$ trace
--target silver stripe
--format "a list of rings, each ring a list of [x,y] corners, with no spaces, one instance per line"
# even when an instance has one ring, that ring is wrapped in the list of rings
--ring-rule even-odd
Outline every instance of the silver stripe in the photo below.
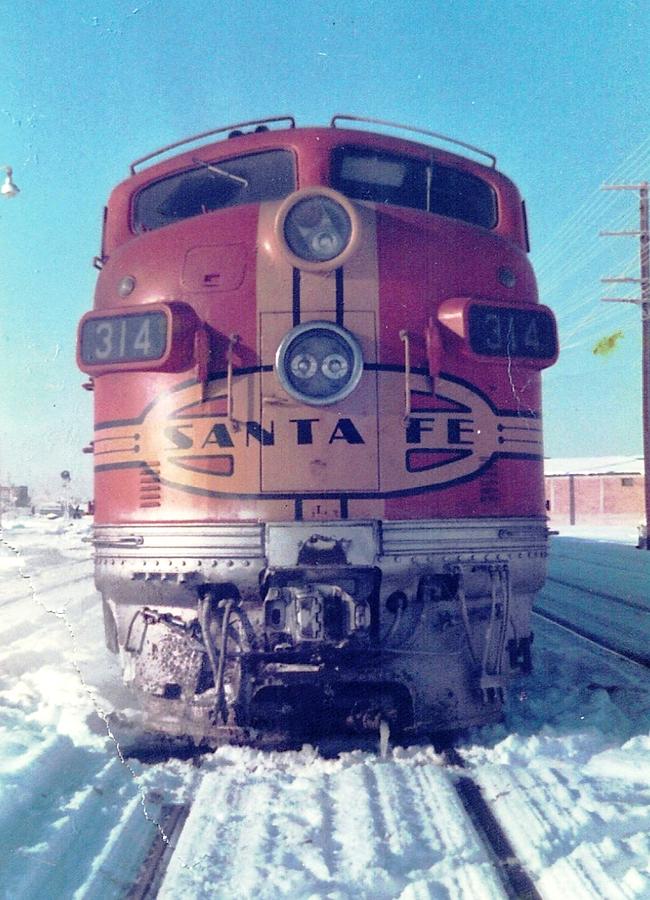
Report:
[[[216,525],[175,525],[96,526],[94,532],[94,544],[97,557],[107,556],[142,557],[199,557],[235,559],[240,558],[264,558],[264,526],[256,524]]]
[[[481,551],[491,549],[510,550],[546,547],[547,531],[545,519],[494,519],[419,520],[415,521],[383,522],[382,527],[382,540],[381,551],[383,555],[392,556],[453,552]]]
[[[348,559],[350,564],[372,565],[384,556],[398,557],[425,554],[441,554],[492,551],[542,550],[546,548],[547,531],[545,518],[501,518],[497,519],[468,519],[344,522],[287,522],[263,524],[95,526],[93,541],[97,558],[154,558],[268,559],[268,565],[294,565],[300,545],[314,535],[346,542],[349,548]]]

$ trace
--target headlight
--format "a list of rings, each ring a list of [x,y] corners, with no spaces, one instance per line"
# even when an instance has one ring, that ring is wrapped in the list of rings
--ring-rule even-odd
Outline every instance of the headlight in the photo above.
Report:
[[[349,242],[352,228],[350,218],[342,206],[328,197],[322,196],[313,196],[296,202],[288,212],[284,222],[284,237],[291,251],[300,258],[312,262],[330,261],[341,254]]]
[[[297,378],[301,380],[311,379],[316,374],[318,367],[318,363],[316,359],[312,354],[299,351],[292,356],[290,360],[290,365],[291,373]]]
[[[354,205],[341,194],[325,187],[303,189],[285,200],[278,211],[276,222],[276,237],[294,266],[309,271],[327,271],[340,266],[351,254],[359,242],[359,217]]]
[[[322,321],[312,321],[300,325],[290,331],[281,342],[276,355],[276,371],[283,386],[288,393],[300,401],[312,405],[328,405],[342,400],[352,392],[359,382],[363,369],[363,361],[360,347],[351,333],[333,323]]]

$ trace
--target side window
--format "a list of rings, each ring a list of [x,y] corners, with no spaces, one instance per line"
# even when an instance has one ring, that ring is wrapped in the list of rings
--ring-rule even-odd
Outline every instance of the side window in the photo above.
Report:
[[[430,201],[430,212],[489,228],[493,228],[497,223],[496,195],[490,186],[474,175],[449,167],[433,166],[432,171]]]
[[[497,222],[496,196],[491,186],[474,175],[452,167],[435,165],[419,159],[385,152],[376,152],[364,147],[343,146],[334,150],[332,160],[332,186],[351,198],[418,209],[493,229]]]
[[[133,208],[133,228],[137,233],[160,228],[177,221],[228,207],[284,198],[295,189],[296,181],[293,154],[286,150],[273,150],[213,163],[206,162],[194,168],[156,181],[141,189],[135,198]]]

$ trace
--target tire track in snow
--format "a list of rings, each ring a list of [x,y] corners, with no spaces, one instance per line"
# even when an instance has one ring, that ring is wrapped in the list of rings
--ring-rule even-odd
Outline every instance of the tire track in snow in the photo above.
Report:
[[[268,861],[269,869],[276,871],[279,842],[274,840],[278,835],[278,830],[275,826],[273,811],[277,798],[277,789],[270,783],[254,779],[251,785],[244,790],[239,812],[240,816],[239,838],[231,867],[230,884],[241,891],[242,896],[263,896],[264,891],[258,891],[258,886],[266,880],[260,878],[262,870],[255,861],[260,860]],[[267,815],[259,815],[262,809],[268,810]]]
[[[187,889],[194,898],[224,896],[219,892],[240,881],[242,855],[252,846],[249,831],[255,829],[260,816],[260,807],[256,805],[256,792],[239,770],[230,773],[227,768],[206,775],[201,780],[184,827],[169,865],[167,873],[158,893],[159,900],[175,900],[178,891]],[[174,889],[168,890],[170,871],[175,884]]]
[[[278,789],[270,780],[258,777],[252,770],[243,771],[238,767],[226,766],[202,776],[157,896],[161,900],[175,900],[179,896],[190,896],[195,900],[219,897],[274,897],[278,895],[275,889],[269,892],[269,877],[282,866],[282,849],[272,811],[278,800]]]

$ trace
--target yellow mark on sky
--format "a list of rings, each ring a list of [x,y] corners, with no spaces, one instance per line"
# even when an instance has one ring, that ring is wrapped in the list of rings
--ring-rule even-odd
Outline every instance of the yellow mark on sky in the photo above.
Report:
[[[594,355],[605,356],[609,354],[616,349],[618,343],[624,336],[624,331],[618,330],[612,334],[603,338],[597,342],[592,351]]]

